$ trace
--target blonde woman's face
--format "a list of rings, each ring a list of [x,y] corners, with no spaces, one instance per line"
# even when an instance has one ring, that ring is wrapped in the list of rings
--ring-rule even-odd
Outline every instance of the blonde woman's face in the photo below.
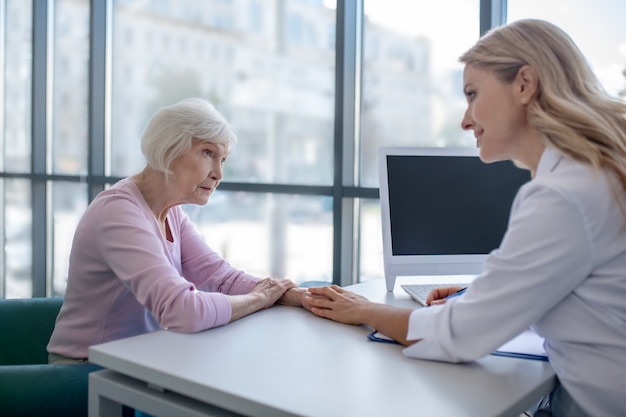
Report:
[[[523,133],[528,125],[525,107],[515,92],[515,84],[506,84],[500,81],[492,71],[471,65],[466,65],[463,78],[464,84],[464,92],[467,102],[467,108],[461,123],[464,130],[473,130],[477,145],[480,149],[480,157],[483,162],[492,162],[513,159],[522,151],[523,143]]]
[[[187,152],[174,159],[170,167],[172,174],[170,177],[171,187],[167,187],[172,190],[177,194],[176,199],[183,204],[194,204],[203,205],[207,203],[209,198],[218,186],[222,178],[222,168],[228,154],[228,150],[226,145],[218,143],[210,143],[194,139],[191,149]]]

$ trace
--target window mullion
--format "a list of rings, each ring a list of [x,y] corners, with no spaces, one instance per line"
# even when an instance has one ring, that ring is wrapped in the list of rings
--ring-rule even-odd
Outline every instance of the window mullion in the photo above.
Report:
[[[335,169],[333,191],[334,244],[333,257],[333,282],[342,286],[352,284],[358,281],[358,259],[356,250],[358,239],[357,211],[352,197],[344,197],[344,187],[353,187],[356,183],[358,167],[358,131],[359,121],[361,48],[363,5],[363,0],[347,0],[342,2],[337,2],[336,46],[335,131]]]

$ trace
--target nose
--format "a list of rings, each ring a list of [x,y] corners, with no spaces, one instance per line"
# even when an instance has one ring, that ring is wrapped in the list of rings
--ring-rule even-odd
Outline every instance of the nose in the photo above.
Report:
[[[469,105],[465,112],[461,122],[461,126],[463,130],[471,130],[473,127],[473,121],[470,115],[470,112]]]
[[[213,168],[209,174],[212,179],[219,181],[222,179],[222,168],[223,168],[221,163],[217,163]]]

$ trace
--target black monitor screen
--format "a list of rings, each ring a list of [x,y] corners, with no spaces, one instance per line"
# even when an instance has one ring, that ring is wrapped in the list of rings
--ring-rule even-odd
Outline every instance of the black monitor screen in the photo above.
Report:
[[[415,156],[387,156],[387,169],[392,248],[393,255],[431,255],[486,254],[499,246],[507,226],[512,201],[520,186],[530,179],[529,171],[517,167],[510,161],[485,164],[476,156]]]

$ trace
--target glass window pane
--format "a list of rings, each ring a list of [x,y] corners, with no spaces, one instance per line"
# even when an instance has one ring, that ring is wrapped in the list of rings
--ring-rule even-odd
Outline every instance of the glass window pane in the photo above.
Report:
[[[51,257],[53,261],[51,293],[52,296],[62,296],[65,292],[68,274],[69,256],[74,233],[77,225],[82,215],[87,207],[87,184],[56,181],[52,183],[52,216],[53,220]]]
[[[378,186],[377,149],[381,146],[474,146],[475,142],[470,134],[459,128],[466,103],[462,93],[462,67],[457,58],[479,38],[479,0],[454,0],[443,2],[424,0],[405,1],[401,0],[364,0],[365,15],[363,49],[363,73],[361,131],[361,185],[366,186]]]
[[[328,41],[328,33],[335,27],[335,10],[324,6],[323,1],[286,0],[278,2],[257,1],[239,2],[212,0],[169,1],[117,0],[113,2],[113,56],[111,174],[117,176],[129,176],[143,167],[144,159],[140,152],[140,137],[148,119],[158,107],[192,95],[210,99],[235,128],[240,140],[237,150],[237,162],[226,165],[225,176],[229,181],[312,184],[331,184],[333,176],[334,63],[334,44]]]
[[[333,248],[332,199],[328,197],[300,196],[275,194],[217,191],[206,206],[188,205],[183,207],[209,245],[235,267],[262,277],[269,276],[286,277],[298,283],[310,280],[332,281],[332,254]]]
[[[2,222],[4,233],[2,237],[4,241],[3,260],[4,267],[2,271],[4,295],[5,298],[30,298],[32,294],[32,269],[31,265],[32,255],[32,240],[31,236],[32,224],[32,212],[30,196],[30,181],[22,179],[6,179],[0,182],[1,197],[4,209]]]
[[[359,248],[360,274],[359,278],[361,282],[384,277],[383,248],[382,237],[381,214],[380,200],[361,199],[360,202],[360,241]]]
[[[89,0],[56,0],[54,14],[54,37],[53,100],[52,115],[53,119],[52,150],[53,174],[85,175],[87,171],[88,96],[89,24]]]
[[[6,0],[5,30],[5,44],[0,46],[4,51],[5,66],[4,71],[4,81],[3,114],[0,118],[4,125],[0,141],[2,147],[2,158],[0,158],[0,169],[9,172],[29,172],[31,155],[31,111],[32,21],[32,1],[23,0]]]
[[[537,0],[508,0],[508,21],[513,21],[525,18],[538,18],[547,20],[557,25],[569,34],[588,60],[607,92],[615,97],[626,97],[626,28],[624,24],[626,13],[626,3],[622,0],[554,0],[549,2]]]

